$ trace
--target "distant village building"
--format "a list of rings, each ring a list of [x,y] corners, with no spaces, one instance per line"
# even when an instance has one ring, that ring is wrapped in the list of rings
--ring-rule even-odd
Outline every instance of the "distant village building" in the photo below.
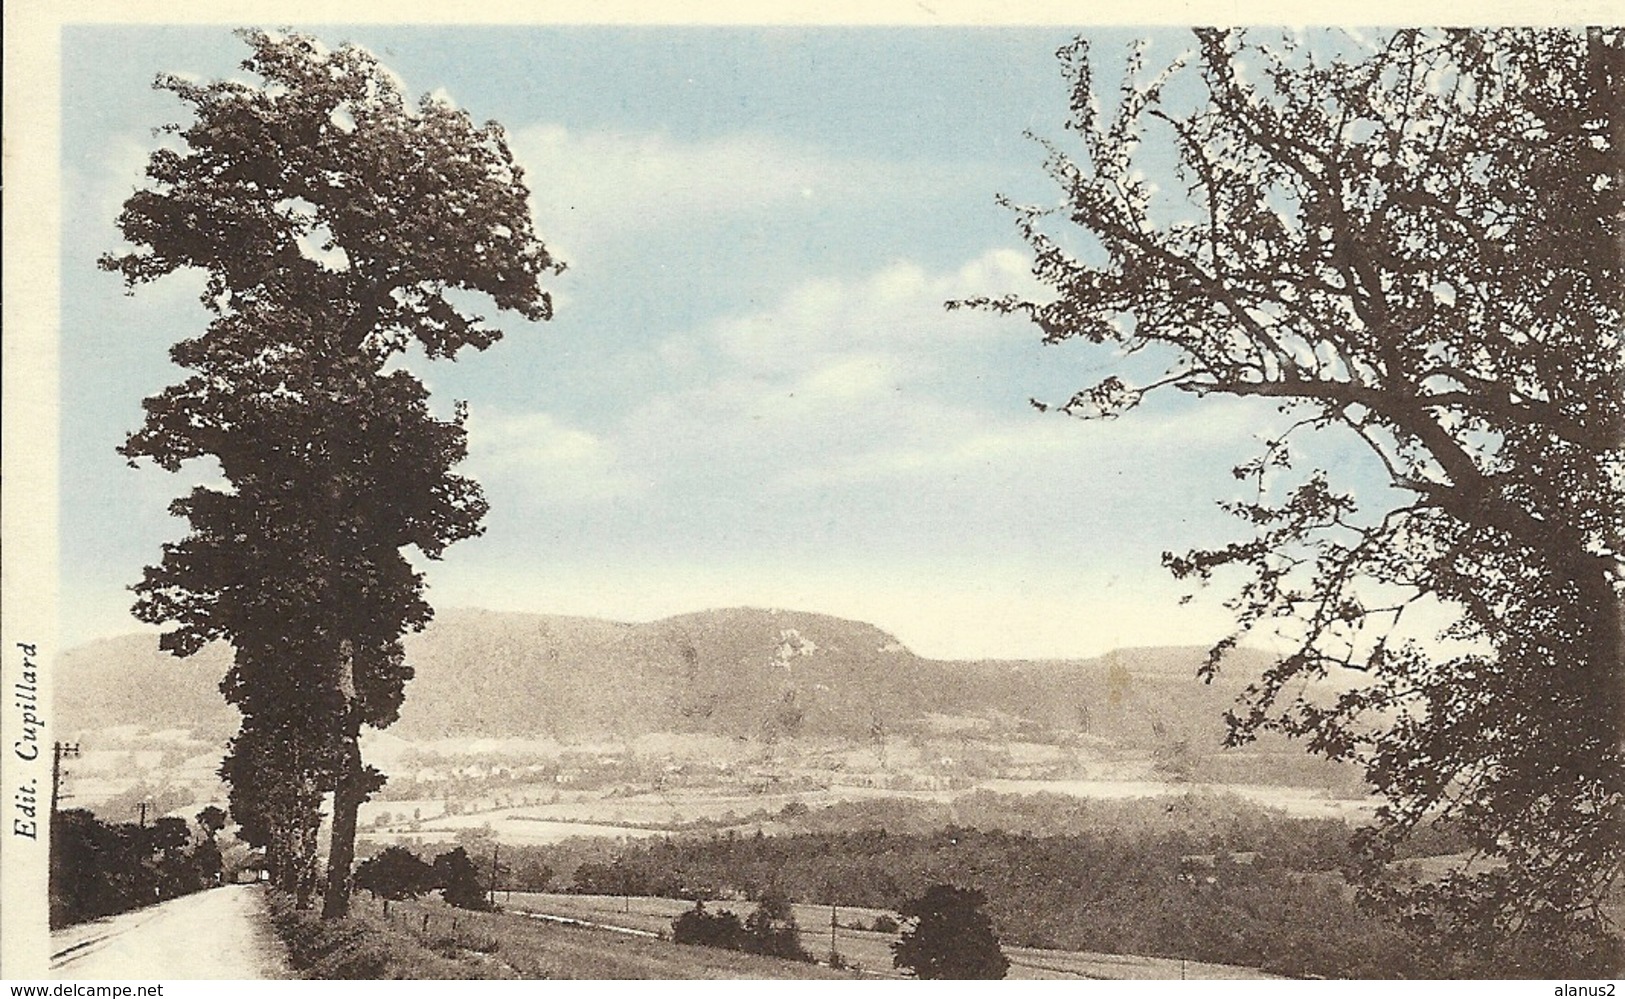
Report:
[[[1219,873],[1224,866],[1253,867],[1258,863],[1259,853],[1255,851],[1244,851],[1234,853],[1181,855],[1179,863],[1179,880],[1191,883],[1216,884]]]

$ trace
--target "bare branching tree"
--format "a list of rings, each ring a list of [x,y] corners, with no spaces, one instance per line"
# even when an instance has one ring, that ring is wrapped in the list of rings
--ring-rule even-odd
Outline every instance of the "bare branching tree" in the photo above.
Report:
[[[1596,936],[1607,927],[1600,904],[1625,862],[1621,599],[1625,480],[1622,446],[1622,189],[1625,185],[1625,40],[1619,30],[1563,31],[1398,31],[1373,41],[1327,33],[1263,44],[1237,31],[1198,30],[1190,55],[1153,75],[1137,49],[1117,98],[1102,107],[1084,40],[1061,51],[1073,88],[1069,126],[1080,146],[1050,142],[1047,169],[1066,195],[1062,208],[1017,207],[1019,224],[1048,295],[959,302],[1029,318],[1050,342],[1082,339],[1116,353],[1118,371],[1053,408],[1084,418],[1114,417],[1159,391],[1271,399],[1288,417],[1235,476],[1256,486],[1256,498],[1230,505],[1251,531],[1230,545],[1165,558],[1175,575],[1196,580],[1241,570],[1232,602],[1239,628],[1213,651],[1208,670],[1251,629],[1289,623],[1293,649],[1248,690],[1230,719],[1235,743],[1269,728],[1300,737],[1329,758],[1359,760],[1386,801],[1368,838],[1369,884],[1420,926],[1473,947]],[[1421,822],[1448,815],[1471,833],[1482,862],[1432,885],[1395,886],[1381,874],[1395,847]],[[1389,489],[1352,488],[1332,469],[1294,467],[1294,441],[1317,432],[1346,434],[1373,456]],[[1181,191],[1157,192],[1147,152],[1176,153]],[[1421,609],[1450,612],[1444,635],[1418,635]],[[1132,377],[1152,357],[1161,375]]]

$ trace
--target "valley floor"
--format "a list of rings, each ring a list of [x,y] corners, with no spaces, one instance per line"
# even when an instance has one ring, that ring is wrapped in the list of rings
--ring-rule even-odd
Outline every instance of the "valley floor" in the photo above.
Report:
[[[1174,783],[1143,780],[1056,781],[991,779],[954,791],[906,791],[833,783],[807,790],[751,793],[738,787],[718,786],[662,790],[618,789],[614,792],[569,792],[547,796],[530,788],[539,800],[515,805],[499,799],[465,801],[458,814],[447,814],[443,799],[379,800],[362,806],[363,837],[380,842],[435,842],[451,839],[458,831],[488,827],[500,842],[515,845],[553,844],[574,837],[636,838],[677,833],[687,826],[708,824],[706,831],[779,831],[771,816],[788,804],[818,808],[838,803],[908,800],[943,804],[978,789],[1007,794],[1048,794],[1083,800],[1113,801],[1190,793],[1228,794],[1293,816],[1358,821],[1368,818],[1374,806],[1370,798],[1340,798],[1317,788],[1263,785]],[[405,821],[416,812],[421,821]]]

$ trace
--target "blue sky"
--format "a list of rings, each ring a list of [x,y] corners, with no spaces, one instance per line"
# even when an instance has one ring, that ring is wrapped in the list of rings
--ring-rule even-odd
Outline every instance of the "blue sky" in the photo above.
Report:
[[[948,298],[1029,290],[1028,256],[996,194],[1043,204],[1057,200],[1029,131],[1061,140],[1068,91],[1053,52],[1076,33],[1066,28],[299,27],[330,43],[357,42],[378,55],[414,94],[442,90],[477,118],[502,121],[531,184],[540,235],[570,268],[553,282],[558,318],[547,324],[506,323],[507,338],[485,354],[417,367],[446,411],[460,398],[472,407],[470,472],[482,482],[493,507],[484,537],[457,545],[429,569],[432,603],[645,620],[704,607],[745,604],[814,610],[870,620],[930,656],[1091,655],[1119,645],[1211,642],[1227,623],[1216,591],[1182,608],[1159,553],[1229,539],[1240,529],[1214,506],[1236,490],[1228,468],[1254,450],[1258,408],[1168,399],[1108,425],[1036,413],[1028,397],[1059,400],[1112,369],[1110,355],[1042,345],[1021,321],[942,309]],[[126,588],[184,526],[165,514],[168,500],[209,473],[128,469],[113,450],[140,421],[140,399],[179,377],[165,350],[203,325],[198,278],[178,275],[129,296],[93,260],[120,245],[112,218],[139,180],[155,126],[182,115],[181,105],[149,85],[159,71],[232,76],[245,49],[224,27],[69,27],[63,31],[61,575],[64,643],[135,630]],[[1154,37],[1153,61],[1175,56],[1188,36],[1164,30],[1088,30],[1101,56],[1115,56],[1132,37]]]

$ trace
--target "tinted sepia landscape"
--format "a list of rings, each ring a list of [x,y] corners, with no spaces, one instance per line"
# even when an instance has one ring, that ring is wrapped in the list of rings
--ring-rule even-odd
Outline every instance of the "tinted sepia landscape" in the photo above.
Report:
[[[62,648],[50,664],[49,973],[64,978],[1231,979],[1603,977],[1625,963],[1625,361],[1622,357],[1625,35],[1618,28],[1327,30],[478,27],[324,29],[74,26],[63,30]]]
[[[1156,903],[1168,918],[1192,919],[1198,892],[1237,891],[1202,918],[1240,917],[1240,899],[1274,897],[1290,920],[1325,918],[1316,905],[1341,911],[1347,827],[1375,807],[1357,770],[1316,760],[1281,738],[1226,751],[1222,716],[1239,687],[1196,679],[1204,648],[1127,649],[1083,661],[931,661],[868,623],[792,611],[729,608],[643,624],[453,609],[407,643],[416,671],[400,721],[363,739],[364,755],[391,779],[360,811],[361,855],[404,844],[426,858],[461,845],[480,863],[483,888],[495,860],[501,908],[660,933],[698,897],[744,911],[771,884],[798,900],[809,952],[828,957],[830,898],[838,901],[836,952],[869,973],[890,973],[889,934],[867,931],[876,918],[891,918],[939,864],[971,870],[995,857],[1009,881],[980,877],[1012,955],[1014,977],[1166,976],[1183,956],[1190,976],[1304,973],[1304,954],[1271,953],[1271,939],[1298,932],[1287,918],[1256,920],[1243,947],[1175,954],[1187,940],[1121,936]],[[57,710],[64,730],[86,749],[72,766],[73,805],[120,817],[146,801],[155,813],[186,817],[225,798],[217,751],[237,725],[216,691],[230,651],[213,645],[182,670],[145,635],[84,645],[67,656]],[[1111,922],[1075,906],[1077,884],[1124,877],[1136,894],[1097,902]],[[1351,938],[1325,971],[1377,974],[1386,956]],[[1306,908],[1292,899],[1306,882],[1325,895]],[[1236,671],[1261,669],[1266,656],[1241,651]],[[1088,859],[1123,844],[1140,856]],[[1139,895],[1146,890],[1176,894],[1153,903]],[[1035,877],[1051,897],[1034,906]],[[1433,850],[1461,845],[1437,836]]]

